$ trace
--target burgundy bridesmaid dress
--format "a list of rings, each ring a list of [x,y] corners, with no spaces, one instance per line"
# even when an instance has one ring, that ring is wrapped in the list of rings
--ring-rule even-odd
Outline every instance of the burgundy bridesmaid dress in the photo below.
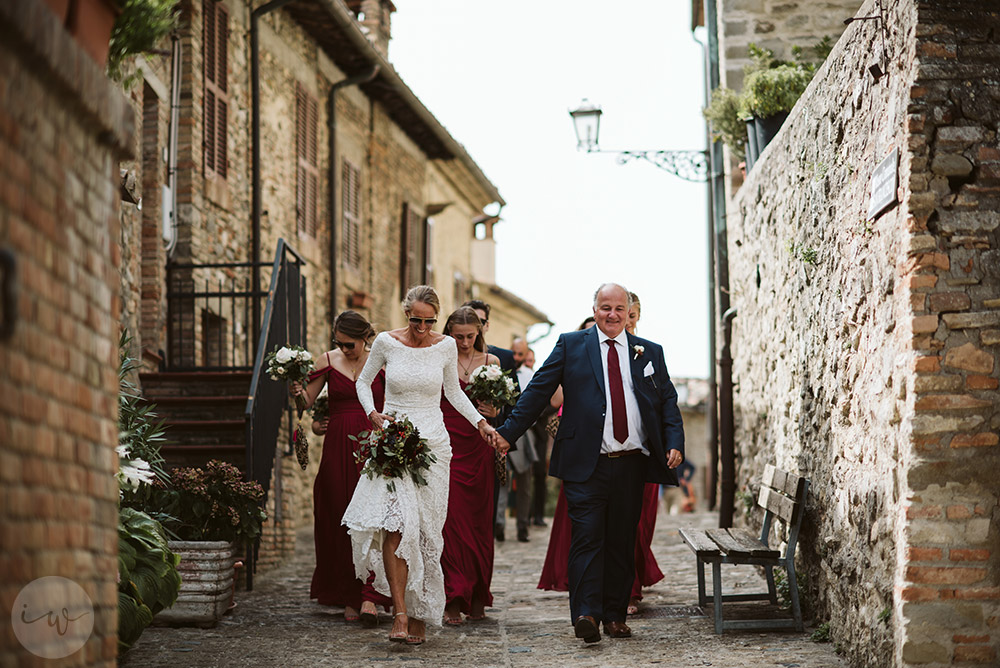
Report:
[[[458,601],[462,614],[471,614],[471,601],[476,597],[486,607],[492,605],[493,599],[490,589],[494,562],[493,503],[494,451],[480,436],[478,430],[456,411],[446,399],[442,398],[441,406],[452,449],[447,517],[443,529],[444,547],[441,562],[444,575],[446,602],[450,605]],[[463,391],[467,384],[460,381]]]
[[[636,576],[630,598],[641,601],[641,588],[654,584],[663,578],[663,573],[659,568],[651,549],[651,545],[658,507],[659,485],[655,483],[646,483],[643,492],[643,506],[636,533],[635,560]],[[568,591],[568,559],[571,537],[571,525],[568,515],[568,507],[561,485],[551,530],[550,539],[545,561],[537,588],[545,590]]]
[[[370,429],[370,423],[357,397],[354,381],[331,366],[311,373],[310,380],[326,374],[329,403],[329,426],[324,438],[321,462],[314,486],[314,513],[316,564],[310,588],[310,597],[323,605],[346,606],[359,610],[363,600],[371,601],[387,610],[391,607],[391,599],[375,591],[371,584],[373,575],[366,584],[355,577],[351,542],[347,527],[341,525],[341,519],[353,495],[363,464],[355,461],[354,454],[358,444],[347,437]],[[382,411],[384,395],[384,372],[380,372],[373,383],[372,388],[377,410]]]

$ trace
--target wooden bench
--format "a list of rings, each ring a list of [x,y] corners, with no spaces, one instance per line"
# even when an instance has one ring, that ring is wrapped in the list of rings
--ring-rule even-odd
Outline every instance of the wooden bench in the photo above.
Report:
[[[713,573],[713,597],[715,632],[719,634],[728,629],[793,628],[800,632],[804,631],[794,564],[794,556],[809,483],[807,479],[784,472],[767,464],[757,504],[765,510],[762,528],[759,538],[749,531],[740,529],[680,529],[680,536],[696,554],[697,566],[699,605],[704,606],[708,603],[705,587],[705,563],[711,563]],[[774,567],[785,568],[790,595],[793,619],[722,620],[722,602],[767,600],[776,605],[778,601],[773,572]],[[761,565],[765,569],[768,591],[760,593],[722,595],[721,564]],[[767,544],[772,521],[776,517],[785,522],[788,528],[788,540],[784,556]]]

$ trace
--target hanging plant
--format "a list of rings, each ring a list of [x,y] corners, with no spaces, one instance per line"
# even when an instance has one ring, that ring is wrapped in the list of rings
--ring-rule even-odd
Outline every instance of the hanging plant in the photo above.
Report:
[[[129,57],[151,51],[158,43],[175,29],[177,21],[176,8],[179,0],[118,0],[121,4],[121,12],[116,21],[111,34],[107,69],[109,77],[121,83],[124,77],[124,65]],[[125,81],[126,86],[131,82]]]

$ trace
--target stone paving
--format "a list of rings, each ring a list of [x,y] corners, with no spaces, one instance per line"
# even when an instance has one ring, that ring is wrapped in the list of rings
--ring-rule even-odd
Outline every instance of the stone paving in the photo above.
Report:
[[[467,622],[459,627],[428,627],[428,642],[416,648],[387,642],[390,617],[383,614],[379,628],[369,629],[344,622],[342,609],[324,607],[307,599],[314,562],[311,532],[300,532],[294,558],[279,569],[256,577],[254,592],[237,592],[237,607],[213,629],[150,627],[119,663],[127,667],[348,666],[472,666],[476,668],[538,666],[600,667],[605,666],[683,666],[817,668],[847,668],[831,643],[815,644],[807,632],[728,632],[722,636],[714,634],[710,608],[697,608],[695,557],[677,536],[677,525],[715,526],[714,513],[676,516],[660,515],[652,548],[667,578],[645,591],[639,614],[628,619],[634,638],[617,640],[606,638],[590,646],[573,637],[566,594],[538,590],[536,586],[547,546],[548,528],[533,528],[530,543],[516,542],[513,521],[509,522],[506,542],[497,544],[493,589],[495,600],[484,622]],[[750,591],[765,584],[752,567],[731,567],[723,570],[726,590]],[[764,604],[743,604],[759,611]]]

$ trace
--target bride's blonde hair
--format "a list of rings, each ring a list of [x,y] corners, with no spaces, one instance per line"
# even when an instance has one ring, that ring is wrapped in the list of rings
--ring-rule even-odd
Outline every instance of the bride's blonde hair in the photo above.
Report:
[[[440,310],[440,300],[435,290],[431,286],[423,285],[419,285],[410,288],[402,302],[402,307],[405,313],[409,313],[415,303],[419,302],[427,304],[433,308],[437,315]]]

